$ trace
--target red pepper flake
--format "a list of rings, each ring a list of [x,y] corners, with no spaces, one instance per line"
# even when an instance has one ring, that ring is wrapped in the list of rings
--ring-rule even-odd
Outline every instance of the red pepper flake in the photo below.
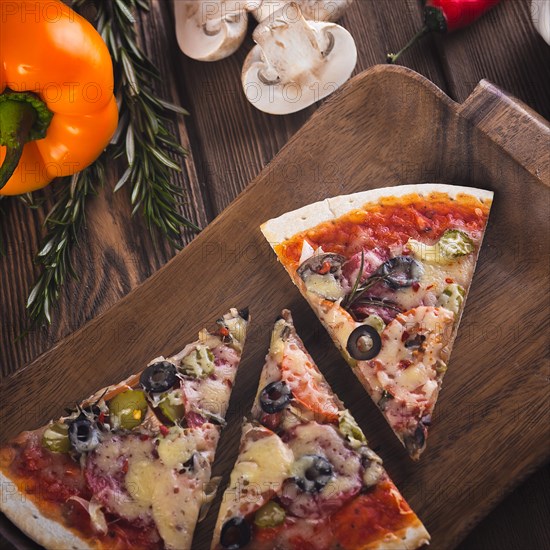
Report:
[[[404,331],[402,334],[401,341],[404,342],[408,340],[410,335],[407,331]]]
[[[328,261],[324,261],[322,265],[318,272],[318,273],[322,275],[326,274],[330,271],[331,267],[330,263]]]
[[[121,469],[122,471],[122,473],[126,474],[128,471],[129,466],[128,461],[128,459],[124,459],[124,461]]]
[[[401,360],[399,363],[399,367],[403,369],[405,369],[409,367],[412,363],[410,360]]]
[[[229,330],[225,327],[221,327],[219,330],[220,335],[221,335],[224,337],[228,337],[230,334]]]
[[[429,290],[433,288],[435,286],[432,284],[430,285],[427,287],[426,286],[426,290]]]
[[[160,433],[164,436],[167,436],[169,432],[169,430],[167,426],[161,425],[159,428]]]
[[[412,288],[414,292],[418,292],[418,291],[420,288],[420,284],[418,282],[414,282],[412,285]]]
[[[149,439],[150,437],[149,435],[145,434],[140,434],[139,438],[140,438],[141,441],[145,441]]]
[[[98,423],[100,423],[100,424],[104,423],[105,417],[105,413],[103,412],[101,412],[98,417]]]
[[[454,283],[453,279],[449,278],[446,278],[445,281],[447,284],[451,284]]]
[[[381,362],[377,360],[373,360],[369,362],[369,366],[371,367],[376,371],[374,372],[379,372],[383,370],[383,366]]]

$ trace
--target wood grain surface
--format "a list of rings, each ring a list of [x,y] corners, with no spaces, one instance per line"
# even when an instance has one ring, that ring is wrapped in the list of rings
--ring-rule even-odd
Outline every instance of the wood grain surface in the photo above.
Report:
[[[536,120],[529,125],[520,117],[533,115],[528,108],[506,100],[492,86],[482,83],[464,105],[457,105],[426,79],[404,68],[377,66],[356,77],[318,111],[242,195],[179,255],[125,298],[23,370],[7,377],[0,387],[0,438],[11,437],[24,426],[34,427],[60,412],[63,406],[133,372],[153,355],[173,352],[190,339],[205,320],[233,305],[250,305],[254,321],[228,414],[229,424],[222,437],[214,472],[227,478],[237,450],[241,420],[251,405],[275,313],[286,306],[292,307],[300,333],[331,384],[352,411],[411,505],[426,523],[436,549],[455,548],[470,528],[522,479],[550,458],[547,390],[544,382],[544,337],[549,321],[549,308],[540,307],[540,297],[546,292],[547,263],[550,241],[540,230],[548,221],[548,207],[531,208],[533,202],[548,200],[549,174],[534,175],[546,150],[542,145],[550,136],[550,127]],[[427,451],[418,465],[411,462],[351,373],[277,262],[257,228],[262,221],[327,196],[409,182],[440,181],[493,189],[495,200],[480,260],[438,408]],[[509,140],[505,135],[490,136],[487,127],[498,124],[516,131],[534,132],[535,141],[515,155],[504,149]],[[207,548],[221,492],[206,520],[198,527],[195,548]],[[469,107],[475,100],[483,114],[484,126],[478,126]],[[330,149],[318,137],[329,134],[335,138]],[[434,127],[446,137],[442,141]]]
[[[138,218],[131,219],[125,190],[114,196],[107,188],[89,203],[87,230],[74,254],[75,266],[80,279],[66,285],[51,328],[32,331],[26,339],[16,339],[28,324],[24,307],[27,295],[39,271],[32,261],[42,234],[41,223],[53,200],[52,186],[36,196],[46,202],[33,212],[14,199],[0,201],[0,227],[8,252],[0,261],[0,375],[5,377],[21,368],[109,308],[163,265],[174,253],[158,239],[151,238]],[[140,17],[138,22],[144,47],[155,60],[164,77],[158,90],[161,95],[182,104],[190,110],[192,116],[174,121],[173,128],[190,149],[180,181],[188,196],[185,212],[204,227],[236,197],[315,111],[315,107],[292,116],[272,117],[255,111],[243,98],[238,79],[241,63],[252,44],[250,37],[234,56],[221,62],[206,64],[186,59],[177,49],[168,2],[153,0],[151,15]],[[431,37],[402,57],[401,62],[429,78],[455,100],[464,101],[484,76],[517,96],[546,117],[550,118],[550,49],[533,29],[529,16],[529,0],[506,0],[472,27],[446,37]],[[547,470],[535,475],[491,515],[461,546],[461,550],[472,548],[491,550],[546,548],[550,539],[549,514],[550,477]],[[359,53],[357,72],[384,61],[385,53],[399,48],[421,24],[421,0],[357,0],[341,22],[355,36]],[[491,126],[493,122],[483,129],[514,137],[518,143],[529,140],[511,126]],[[206,320],[215,307],[214,300],[201,308],[200,320]],[[427,178],[438,170],[426,167],[421,170]],[[471,100],[467,108],[473,116],[478,104]],[[398,171],[405,175],[410,168],[404,161]],[[185,243],[191,241],[195,235],[188,233],[182,236]],[[548,159],[540,158],[539,167],[548,167]],[[482,128],[484,121],[482,116],[476,120]],[[536,207],[547,208],[548,200]],[[25,419],[20,418],[18,424],[22,429]],[[111,182],[117,177],[114,167]]]

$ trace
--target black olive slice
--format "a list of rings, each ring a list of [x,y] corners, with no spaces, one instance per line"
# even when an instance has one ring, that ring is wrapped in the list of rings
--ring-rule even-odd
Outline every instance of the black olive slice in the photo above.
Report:
[[[238,550],[245,547],[251,541],[251,526],[241,517],[233,517],[226,521],[222,526],[220,538],[220,543],[222,547],[228,550]]]
[[[292,396],[291,390],[284,381],[277,381],[269,384],[261,391],[259,401],[260,401],[260,405],[263,411],[269,414],[273,414],[282,410],[287,406]]]
[[[69,440],[73,448],[80,453],[91,451],[99,444],[99,434],[97,429],[93,423],[89,419],[82,415],[70,423],[68,431]]]
[[[325,253],[323,254],[315,254],[301,264],[297,270],[297,274],[304,280],[310,275],[314,273],[319,273],[323,274],[330,273],[335,274],[340,270],[342,265],[346,260],[345,256],[333,253]]]
[[[378,405],[380,409],[380,410],[384,411],[385,410],[387,405],[390,400],[394,399],[394,397],[391,393],[386,390],[383,390],[381,395],[381,399],[378,401]]]
[[[371,359],[377,356],[381,349],[382,345],[380,336],[376,329],[368,325],[361,325],[354,330],[349,336],[347,344],[347,351],[354,359],[362,361]]]
[[[238,311],[239,316],[244,320],[247,321],[249,320],[249,308],[247,307],[244,308]]]
[[[153,393],[161,393],[167,391],[173,387],[178,379],[176,367],[168,361],[161,361],[148,366],[141,375],[140,380],[141,386],[147,391]]]
[[[423,344],[426,339],[426,335],[417,334],[416,336],[407,340],[404,344],[406,348],[411,349],[417,349],[421,348]]]
[[[97,405],[93,404],[81,409],[83,413],[85,413],[90,416],[93,417],[97,417],[101,414],[101,410]]]
[[[181,474],[194,471],[195,461],[195,457],[197,453],[193,453],[189,459],[185,462],[183,463],[181,468],[179,471],[180,475]]]
[[[399,256],[390,259],[383,263],[378,269],[374,275],[383,279],[391,288],[396,289],[408,287],[419,281],[423,273],[423,266],[416,260],[409,256]]]
[[[415,431],[409,434],[404,437],[404,443],[407,450],[413,459],[417,458],[425,447],[426,441],[427,430],[424,423],[421,421],[419,421]]]
[[[334,476],[332,464],[324,457],[319,455],[304,455],[297,461],[303,470],[303,476],[294,478],[295,483],[302,492],[313,493],[320,492],[329,482]]]

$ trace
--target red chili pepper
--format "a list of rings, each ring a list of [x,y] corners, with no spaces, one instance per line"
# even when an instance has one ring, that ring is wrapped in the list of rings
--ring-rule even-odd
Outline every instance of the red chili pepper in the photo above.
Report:
[[[331,267],[330,263],[328,261],[324,261],[326,262],[323,262],[322,266],[318,271],[318,273],[322,275],[326,274],[330,271]]]
[[[471,24],[500,2],[500,0],[427,0],[424,7],[424,25],[420,31],[411,39],[407,45],[396,54],[388,54],[387,59],[388,63],[394,63],[400,55],[421,38],[431,32],[445,33],[454,31],[465,27]]]
[[[166,436],[169,434],[169,430],[166,426],[162,425],[160,425],[159,428],[160,433],[164,436]]]

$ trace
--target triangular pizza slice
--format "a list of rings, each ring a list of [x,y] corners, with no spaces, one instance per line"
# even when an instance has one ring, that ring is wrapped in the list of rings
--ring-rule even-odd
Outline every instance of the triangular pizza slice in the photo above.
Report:
[[[294,282],[310,304],[359,379],[413,459],[417,459],[425,448],[428,429],[461,317],[484,234],[493,197],[492,191],[436,184],[419,184],[380,189],[328,199],[285,214],[264,224],[261,229]]]
[[[248,321],[248,311],[233,309],[217,321],[217,330],[211,334],[205,329],[199,333],[199,339],[172,357],[157,357],[141,372],[114,386],[103,389],[77,406],[64,417],[39,429],[22,433],[0,449],[0,510],[27,535],[48,549],[167,549],[182,550],[190,548],[194,530],[202,508],[208,504],[216,485],[210,478],[211,468],[243,347]]]
[[[275,324],[269,350],[250,418],[244,423],[239,455],[221,504],[212,545],[212,550],[324,550],[415,549],[429,541],[429,534],[387,475],[378,456],[370,449],[362,431],[323,377],[295,331],[290,313],[283,310],[283,315]]]

